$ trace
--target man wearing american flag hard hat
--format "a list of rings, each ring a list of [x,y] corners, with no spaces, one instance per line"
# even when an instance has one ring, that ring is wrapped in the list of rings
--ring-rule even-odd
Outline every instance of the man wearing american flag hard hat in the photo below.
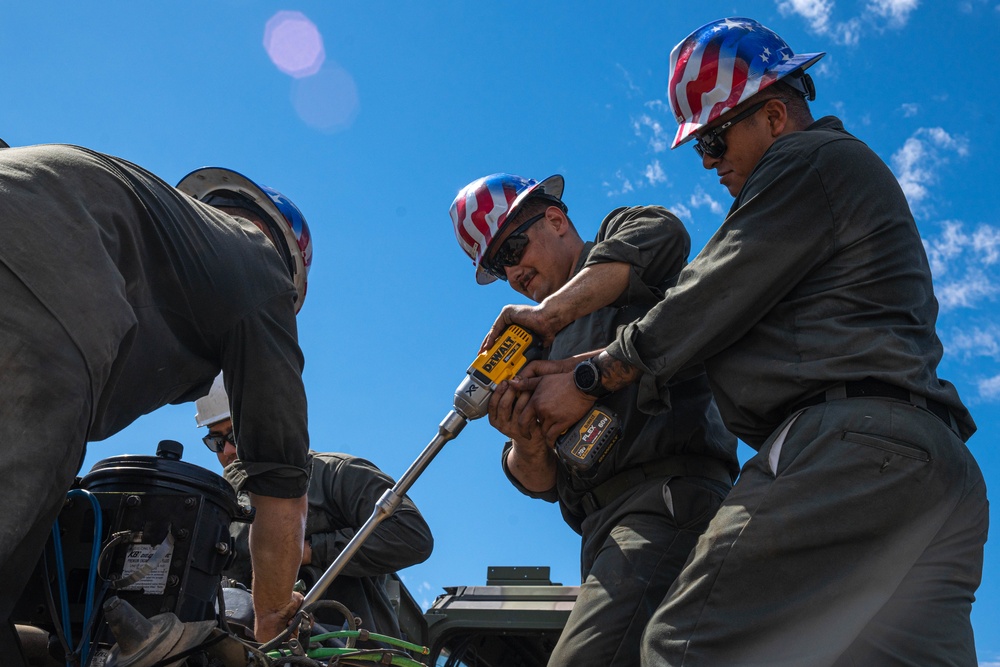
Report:
[[[727,18],[701,26],[671,52],[668,97],[679,126],[672,147],[691,141],[704,169],[713,170],[735,200],[721,227],[647,315],[619,329],[616,339],[594,360],[604,391],[638,382],[641,395],[654,396],[658,386],[694,363],[704,364],[726,427],[756,450],[644,633],[642,665],[767,665],[771,666],[976,665],[970,611],[982,573],[989,512],[983,476],[965,444],[977,427],[953,385],[936,375],[943,349],[936,333],[937,306],[926,254],[904,194],[889,168],[834,116],[813,119],[808,103],[816,94],[808,69],[825,54],[796,54],[779,36],[751,18]],[[513,383],[520,391],[534,390],[528,408],[548,432],[558,433],[581,417],[594,402],[560,373]]]

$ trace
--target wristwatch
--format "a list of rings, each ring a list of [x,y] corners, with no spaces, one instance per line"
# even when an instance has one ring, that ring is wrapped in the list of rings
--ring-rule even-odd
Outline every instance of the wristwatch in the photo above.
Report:
[[[611,393],[601,384],[601,373],[599,368],[594,361],[597,357],[593,357],[578,363],[575,367],[573,373],[574,382],[577,388],[582,392],[596,398],[601,398]]]

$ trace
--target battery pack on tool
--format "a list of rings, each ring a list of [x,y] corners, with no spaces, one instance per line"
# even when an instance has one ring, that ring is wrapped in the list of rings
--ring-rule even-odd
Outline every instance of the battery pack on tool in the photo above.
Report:
[[[614,448],[621,435],[620,423],[616,414],[607,408],[596,406],[584,418],[557,440],[555,448],[562,461],[573,470],[580,473],[589,471],[601,463]]]

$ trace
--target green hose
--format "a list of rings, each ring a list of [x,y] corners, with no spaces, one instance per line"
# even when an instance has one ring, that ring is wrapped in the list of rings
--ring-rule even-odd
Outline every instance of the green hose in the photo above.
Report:
[[[346,648],[333,648],[319,647],[307,651],[306,656],[312,660],[319,660],[336,657],[354,661],[377,662],[405,667],[426,667],[425,665],[395,650],[390,650]],[[367,638],[423,655],[429,654],[428,648],[396,638],[375,633],[367,633],[355,630],[343,630],[316,635],[310,638],[310,642],[318,642],[330,639],[357,639],[363,634],[367,634]],[[273,658],[286,657],[282,651],[272,651],[267,653],[268,657]],[[386,656],[390,657],[390,663],[382,662]]]
[[[415,644],[394,637],[368,632],[368,637],[372,640],[399,647],[403,649],[425,655],[429,654],[429,648]],[[363,632],[357,631],[345,630],[347,631],[338,631],[315,635],[310,638],[310,642],[319,642],[334,638],[344,639],[349,638],[358,638]]]

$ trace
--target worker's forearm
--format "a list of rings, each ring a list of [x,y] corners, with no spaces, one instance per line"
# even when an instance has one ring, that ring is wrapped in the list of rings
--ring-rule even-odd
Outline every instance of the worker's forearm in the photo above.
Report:
[[[629,264],[622,262],[608,262],[589,266],[578,273],[561,288],[545,299],[539,305],[539,309],[545,317],[554,323],[553,330],[558,331],[570,323],[614,302],[628,288],[631,269]]]
[[[602,387],[610,391],[616,391],[636,381],[642,373],[639,369],[626,362],[611,355],[606,351],[602,351],[596,358],[595,363],[600,370]]]
[[[307,497],[288,499],[251,494],[251,502],[256,509],[256,514],[250,530],[250,546],[253,574],[253,598],[255,613],[259,619],[288,605],[302,558]]]
[[[507,467],[512,476],[528,491],[535,493],[547,492],[556,485],[556,462],[554,450],[546,446],[535,448],[525,448],[512,439],[512,446],[507,453]]]
[[[421,515],[412,504],[404,500],[400,507],[378,525],[344,568],[341,575],[355,577],[371,577],[389,574],[424,561],[430,556],[433,545],[433,538]],[[355,536],[360,527],[312,534],[310,538],[313,554],[312,565],[325,570]]]

